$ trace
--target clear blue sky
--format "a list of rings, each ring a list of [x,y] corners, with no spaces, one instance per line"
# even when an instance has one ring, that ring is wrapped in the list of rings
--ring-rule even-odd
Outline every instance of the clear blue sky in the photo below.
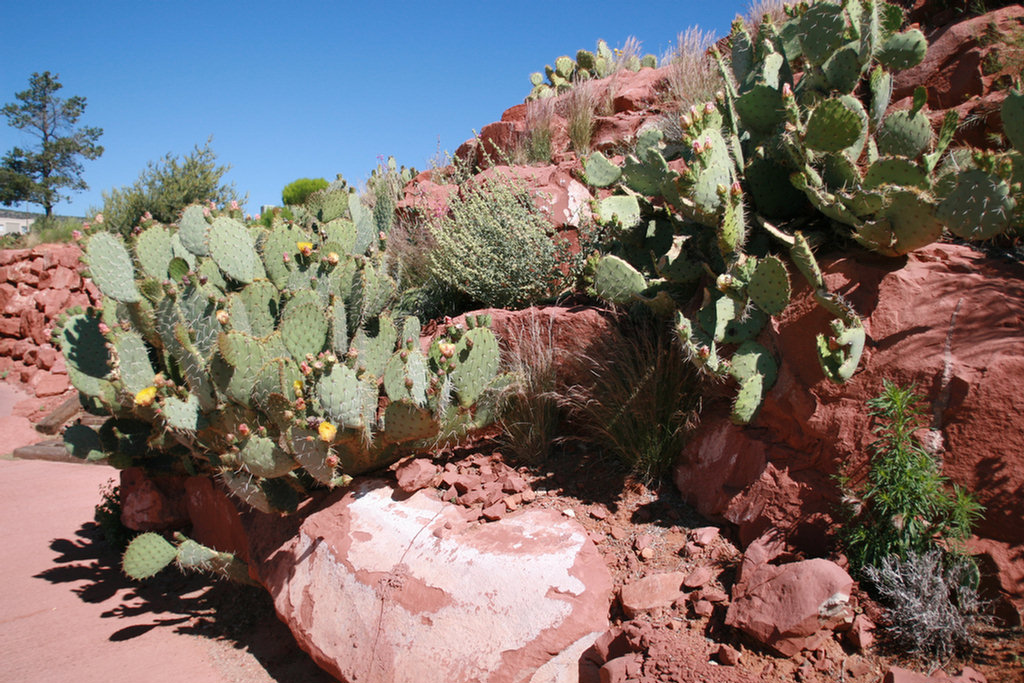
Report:
[[[366,2],[194,2],[39,0],[0,2],[4,41],[0,75],[0,105],[13,102],[34,71],[59,73],[64,96],[83,95],[89,103],[80,124],[103,127],[104,156],[85,165],[85,178],[90,187],[54,209],[58,214],[81,215],[102,203],[100,191],[133,183],[147,163],[170,152],[182,156],[210,138],[220,161],[233,166],[227,178],[248,198],[248,211],[279,202],[282,186],[299,177],[343,177],[361,187],[380,155],[394,155],[399,163],[423,170],[438,149],[451,151],[529,93],[528,74],[579,48],[593,49],[599,37],[618,47],[632,34],[642,42],[643,51],[661,56],[673,47],[678,33],[695,24],[724,36],[734,15],[748,10],[749,0],[644,2]],[[0,154],[31,141],[0,118]]]

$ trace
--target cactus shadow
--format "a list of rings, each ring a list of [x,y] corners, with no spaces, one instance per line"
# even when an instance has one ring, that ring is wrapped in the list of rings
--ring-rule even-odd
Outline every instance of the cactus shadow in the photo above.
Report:
[[[205,575],[183,573],[171,568],[144,582],[132,581],[120,571],[120,553],[105,541],[98,525],[90,522],[82,525],[72,538],[60,538],[50,541],[50,548],[55,554],[50,567],[38,573],[34,577],[56,584],[65,584],[82,602],[100,605],[105,608],[99,616],[114,628],[107,638],[113,642],[131,641],[156,629],[172,629],[173,633],[195,636],[223,643],[231,648],[250,653],[270,677],[280,683],[327,682],[335,680],[317,667],[298,646],[288,629],[277,617],[269,594],[260,587],[239,585],[226,581],[213,581]]]

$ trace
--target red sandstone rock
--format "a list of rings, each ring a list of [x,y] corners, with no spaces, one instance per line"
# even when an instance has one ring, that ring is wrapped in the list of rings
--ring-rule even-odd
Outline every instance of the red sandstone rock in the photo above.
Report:
[[[431,484],[440,469],[429,458],[415,458],[406,461],[399,465],[395,471],[398,488],[406,493],[413,493]]]
[[[35,296],[35,300],[38,307],[42,309],[46,319],[51,320],[55,319],[65,308],[71,294],[67,289],[42,289]]]
[[[40,398],[48,397],[62,394],[70,388],[69,376],[65,374],[60,375],[45,373],[38,373],[39,380],[34,384],[35,395]]]
[[[979,672],[969,667],[965,667],[962,673],[954,677],[950,677],[940,672],[932,676],[919,673],[897,666],[891,666],[884,676],[883,683],[986,683],[986,678]]]
[[[739,572],[726,618],[727,625],[737,628],[785,656],[793,656],[801,651],[814,649],[829,635],[834,627],[852,618],[849,601],[854,582],[846,572],[830,561],[820,558],[780,565],[771,565],[773,540],[765,538],[750,545],[754,550],[745,557]]]
[[[854,619],[851,628],[845,635],[848,642],[857,650],[862,652],[867,650],[874,644],[874,633],[875,625],[864,614],[859,614]]]
[[[682,595],[681,587],[686,574],[681,572],[673,572],[651,575],[627,584],[623,586],[620,592],[620,601],[624,612],[631,618],[648,611],[659,608],[666,608]]]
[[[279,616],[288,624],[301,646],[324,668],[343,681],[381,681],[437,683],[526,681],[543,669],[542,680],[554,681],[577,670],[582,654],[606,628],[611,578],[598,552],[577,523],[549,510],[527,510],[486,525],[464,525],[459,508],[444,504],[421,491],[402,501],[394,500],[394,490],[382,481],[364,481],[358,488],[334,493],[318,504],[315,500],[288,521],[252,512],[245,516],[253,564],[274,600]],[[564,659],[552,662],[552,654],[566,651]],[[448,523],[448,533],[436,535]]]
[[[194,476],[186,479],[183,484],[188,517],[192,525],[190,537],[198,542],[224,552],[233,552],[242,560],[248,562],[248,544],[238,509],[228,494],[208,476]]]
[[[701,588],[715,577],[715,571],[710,567],[705,565],[698,568],[686,575],[683,581],[683,585],[688,588]]]
[[[137,531],[148,531],[181,528],[188,524],[189,518],[184,488],[185,477],[168,475],[160,477],[148,476],[142,468],[132,467],[120,471],[121,521],[128,528]]]
[[[832,515],[838,504],[834,478],[839,462],[863,472],[872,435],[865,401],[881,393],[883,379],[914,383],[925,393],[931,421],[937,420],[945,474],[977,495],[987,510],[977,535],[1005,545],[1005,552],[994,554],[1003,594],[1024,602],[1024,569],[1011,558],[1024,552],[1024,526],[1007,522],[1024,518],[1024,500],[1016,493],[1024,487],[1024,398],[1017,385],[1024,374],[1024,266],[996,261],[965,247],[936,243],[899,260],[865,256],[834,261],[822,258],[829,288],[844,295],[864,317],[868,340],[859,371],[843,386],[825,381],[813,350],[815,333],[825,330],[832,316],[812,303],[809,291],[797,289],[792,304],[762,337],[779,359],[779,376],[752,428],[739,428],[728,423],[728,404],[708,405],[699,429],[687,446],[674,475],[678,489],[701,513],[738,524],[741,544],[747,544],[767,528],[783,529],[790,542],[811,552],[821,552],[834,523]]]
[[[716,655],[720,663],[726,666],[734,666],[738,664],[740,660],[740,652],[734,648],[726,644],[721,644],[718,649]]]
[[[699,546],[707,546],[716,539],[720,535],[720,531],[718,527],[710,526],[693,529],[690,532],[690,540]]]
[[[606,662],[600,669],[600,683],[626,683],[627,680],[634,679],[640,674],[643,661],[642,655],[635,653],[631,653]]]

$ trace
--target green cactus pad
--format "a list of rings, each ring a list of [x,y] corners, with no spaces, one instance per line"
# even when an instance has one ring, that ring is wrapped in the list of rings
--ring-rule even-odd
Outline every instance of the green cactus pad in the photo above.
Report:
[[[171,261],[174,257],[171,239],[171,234],[164,226],[156,224],[146,229],[137,236],[134,246],[134,250],[142,273],[149,277],[162,281],[168,277],[168,268]]]
[[[664,138],[664,133],[658,128],[654,126],[649,126],[642,129],[636,136],[634,143],[634,151],[637,157],[641,159],[647,158],[648,153],[652,151],[659,151],[660,144]]]
[[[636,197],[629,195],[613,195],[597,202],[595,214],[595,219],[604,226],[616,226],[621,229],[629,229],[640,223],[640,209]]]
[[[317,481],[326,485],[331,485],[337,475],[336,468],[332,466],[326,461],[330,452],[329,445],[320,438],[318,432],[295,428],[291,435],[291,447],[296,461]]]
[[[111,340],[118,363],[117,375],[129,395],[133,396],[138,392],[153,384],[155,372],[150,361],[147,349],[142,337],[133,331],[114,330],[111,334]]]
[[[822,2],[811,6],[799,19],[801,32],[800,39],[804,54],[812,65],[821,65],[845,42],[847,33],[846,19],[843,14],[843,8],[839,5]]]
[[[755,374],[740,381],[738,390],[734,399],[730,419],[734,424],[741,425],[749,424],[755,417],[763,403],[765,391],[764,378],[760,375]]]
[[[630,302],[637,295],[647,288],[648,284],[643,275],[627,262],[615,255],[604,255],[598,263],[594,275],[594,290],[600,298],[611,303],[622,305]]]
[[[610,162],[601,152],[595,152],[586,161],[584,165],[584,177],[587,183],[592,186],[601,188],[610,186],[617,182],[622,173],[621,168]]]
[[[229,300],[239,302],[245,311],[239,311],[239,315],[244,315],[247,323],[248,330],[242,329],[235,325],[234,320],[230,323],[235,330],[246,331],[254,336],[261,337],[271,334],[275,328],[278,314],[279,296],[277,288],[268,280],[257,280],[245,287],[242,291],[230,296]],[[233,306],[231,312],[232,317],[236,314]]]
[[[131,303],[140,301],[142,297],[136,286],[134,278],[134,269],[131,257],[121,238],[108,232],[98,232],[89,237],[82,259],[87,263],[92,280],[103,294],[118,302]]]
[[[358,255],[366,253],[375,242],[378,236],[378,227],[370,210],[362,206],[361,202],[357,200],[350,202],[349,209],[351,217],[356,226],[357,237],[353,247],[353,254]]]
[[[98,434],[94,429],[80,423],[68,426],[63,433],[64,447],[71,456],[88,461],[99,461],[106,458],[107,454],[103,449],[102,443]]]
[[[830,85],[833,89],[843,93],[853,93],[859,82],[862,70],[862,65],[859,52],[859,40],[847,44],[831,55],[823,65],[823,69]]]
[[[744,306],[731,297],[715,291],[710,299],[697,313],[697,318],[701,328],[713,341],[721,343],[725,336],[728,325],[743,318]]]
[[[223,470],[219,473],[221,479],[231,494],[254,509],[267,514],[273,513],[274,509],[271,504],[258,479],[246,471],[234,472],[230,470]]]
[[[775,360],[764,346],[754,341],[747,341],[740,345],[730,360],[730,374],[740,382],[754,376],[761,376],[764,380],[764,389],[769,389],[774,385],[777,375],[778,366]]]
[[[915,159],[927,150],[931,144],[932,134],[930,121],[924,113],[920,111],[912,114],[910,111],[903,110],[894,112],[886,117],[879,128],[876,138],[879,155],[885,156],[900,156]]]
[[[779,315],[789,303],[791,294],[790,283],[787,270],[780,258],[774,256],[770,256],[759,260],[747,287],[747,292],[753,302],[761,309],[770,315]]]
[[[869,110],[872,129],[876,129],[880,126],[891,100],[893,85],[892,75],[878,66],[872,73],[870,79],[871,101]]]
[[[945,222],[950,231],[962,238],[970,240],[980,240],[989,239],[1006,231],[1011,223],[1016,202],[1007,183],[1002,178],[978,169],[969,169],[958,174],[955,188],[938,206],[938,217]]]
[[[679,283],[693,282],[699,279],[704,273],[703,263],[698,260],[692,258],[686,253],[685,244],[688,238],[681,235],[674,237],[673,243],[668,252],[657,260],[655,267],[659,276],[670,282]]]
[[[469,409],[476,403],[498,374],[500,363],[500,353],[498,343],[494,334],[489,328],[479,327],[467,331],[456,345],[456,350],[452,360],[456,363],[456,368],[450,375],[461,406]]]
[[[861,244],[879,253],[889,256],[899,256],[937,241],[942,236],[943,222],[936,217],[933,203],[916,191],[903,190],[891,193],[889,203],[878,220],[861,225],[852,237]]]
[[[834,382],[840,383],[849,379],[855,372],[860,360],[863,350],[866,336],[863,326],[858,324],[848,326],[838,319],[832,322],[831,335],[827,336],[822,334],[817,335],[816,342],[819,362],[826,377]]]
[[[824,278],[807,240],[800,232],[795,232],[794,237],[794,242],[790,249],[790,257],[801,273],[814,290],[825,288]]]
[[[808,148],[818,151],[835,153],[853,145],[863,133],[863,124],[859,114],[848,106],[842,99],[826,99],[815,107],[809,118],[804,136],[804,142]]]
[[[673,173],[668,166],[662,154],[657,149],[650,149],[644,155],[645,161],[641,162],[632,156],[627,156],[622,172],[622,182],[633,191],[648,196],[660,195],[662,186]]]
[[[131,541],[126,549],[122,559],[122,567],[125,574],[134,579],[139,580],[154,576],[173,562],[177,555],[177,548],[157,533],[147,532],[137,536]]]
[[[305,233],[291,225],[284,224],[276,226],[262,238],[261,253],[265,270],[268,278],[277,288],[282,289],[287,285],[299,256],[299,250],[297,245],[301,242],[312,241]]]
[[[1005,134],[1014,148],[1019,151],[1024,151],[1024,93],[1011,89],[1004,100],[1000,110]]]
[[[161,408],[167,427],[173,431],[184,434],[194,434],[205,426],[205,421],[201,412],[198,400],[195,396],[191,396],[185,401],[173,396],[168,397],[161,403]]]
[[[182,244],[192,255],[201,257],[209,255],[208,235],[210,230],[210,225],[205,218],[203,206],[191,205],[185,209],[179,223],[179,236]]]
[[[365,388],[351,368],[339,364],[333,366],[322,375],[316,386],[316,394],[321,412],[333,424],[340,429],[363,429],[369,420],[364,419],[363,410]]]
[[[388,361],[383,374],[383,385],[388,396],[392,401],[407,400],[419,406],[425,405],[426,400],[427,378],[427,366],[426,359],[417,347],[411,350],[404,348],[400,351],[392,355]]]
[[[398,444],[413,441],[421,441],[436,436],[439,430],[439,424],[428,409],[402,401],[390,403],[385,411],[383,436],[390,443]]]
[[[110,355],[106,347],[107,340],[100,331],[100,319],[93,314],[83,313],[70,316],[62,323],[56,339],[66,360],[69,378],[76,389],[86,395],[112,403],[116,400],[113,385],[106,379],[110,371]]]
[[[323,314],[323,310],[315,293],[306,290],[299,293],[285,305],[281,318],[279,329],[283,343],[296,362],[303,362],[308,354],[315,356],[323,350],[327,341],[329,322]]]
[[[389,315],[381,315],[378,319],[370,321],[367,325],[359,329],[352,339],[352,348],[358,352],[355,365],[356,369],[374,377],[379,377],[384,373],[385,367],[397,343],[397,331]]]
[[[768,135],[774,132],[784,118],[785,110],[781,93],[776,89],[763,84],[756,84],[736,100],[735,104],[736,110],[744,127],[763,135]]]
[[[251,235],[244,225],[230,218],[221,216],[216,219],[210,228],[208,236],[210,255],[224,274],[237,282],[248,283],[261,274],[263,269],[259,267],[257,252]]]
[[[921,31],[917,29],[912,29],[905,32],[895,34],[886,39],[876,51],[875,56],[881,64],[891,71],[902,71],[913,67],[919,64],[924,60],[927,50],[927,40]]]
[[[259,477],[269,478],[282,476],[296,468],[297,464],[288,454],[277,446],[274,441],[268,438],[256,435],[250,435],[240,446],[239,457],[244,467],[251,473]]]
[[[178,547],[176,561],[177,566],[184,571],[199,571],[210,574],[218,575],[233,581],[241,583],[251,584],[247,565],[230,553],[220,552],[185,537]]]
[[[769,316],[758,307],[752,307],[743,314],[738,320],[734,320],[726,324],[722,342],[726,344],[740,344],[746,341],[756,338],[767,323]]]
[[[921,189],[928,189],[929,181],[926,171],[909,159],[904,157],[885,157],[877,160],[870,166],[865,174],[863,185],[864,189],[874,189],[884,185],[893,185],[905,187],[917,187]]]

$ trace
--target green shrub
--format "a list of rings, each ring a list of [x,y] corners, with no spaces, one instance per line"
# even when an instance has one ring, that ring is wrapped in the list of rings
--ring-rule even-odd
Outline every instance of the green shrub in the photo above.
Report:
[[[848,509],[848,520],[842,531],[842,538],[852,567],[857,570],[882,566],[883,561],[893,556],[905,559],[912,553],[922,555],[934,550],[955,554],[962,553],[962,542],[970,536],[972,526],[982,515],[983,509],[972,495],[955,485],[949,490],[935,458],[925,450],[914,435],[915,430],[923,426],[924,409],[913,385],[903,388],[886,379],[882,394],[867,402],[871,416],[877,421],[873,431],[878,437],[871,445],[871,465],[865,481],[855,486],[847,473],[841,473],[840,483]]]
[[[485,178],[469,178],[460,184],[459,192],[451,194],[448,201],[449,213],[430,218],[430,231],[434,244],[430,256],[430,271],[438,281],[486,306],[505,308],[522,308],[556,294],[565,280],[559,268],[559,254],[553,239],[551,226],[522,181],[510,171],[497,170]]]
[[[306,199],[314,192],[327,188],[329,184],[324,178],[318,178],[314,179],[306,178],[300,178],[286,185],[282,191],[282,203],[286,206],[296,205],[305,203]]]
[[[132,534],[121,522],[121,510],[120,489],[111,478],[100,490],[102,501],[96,505],[94,512],[94,520],[98,525],[107,544],[120,552],[128,545]]]
[[[208,141],[203,147],[196,146],[192,152],[182,159],[169,153],[159,162],[150,162],[134,184],[103,192],[103,227],[108,231],[127,235],[136,227],[147,212],[158,222],[171,223],[177,221],[185,207],[194,203],[214,202],[219,205],[226,205],[234,201],[243,202],[244,198],[238,196],[233,185],[221,182],[231,166],[217,164],[216,156]]]

